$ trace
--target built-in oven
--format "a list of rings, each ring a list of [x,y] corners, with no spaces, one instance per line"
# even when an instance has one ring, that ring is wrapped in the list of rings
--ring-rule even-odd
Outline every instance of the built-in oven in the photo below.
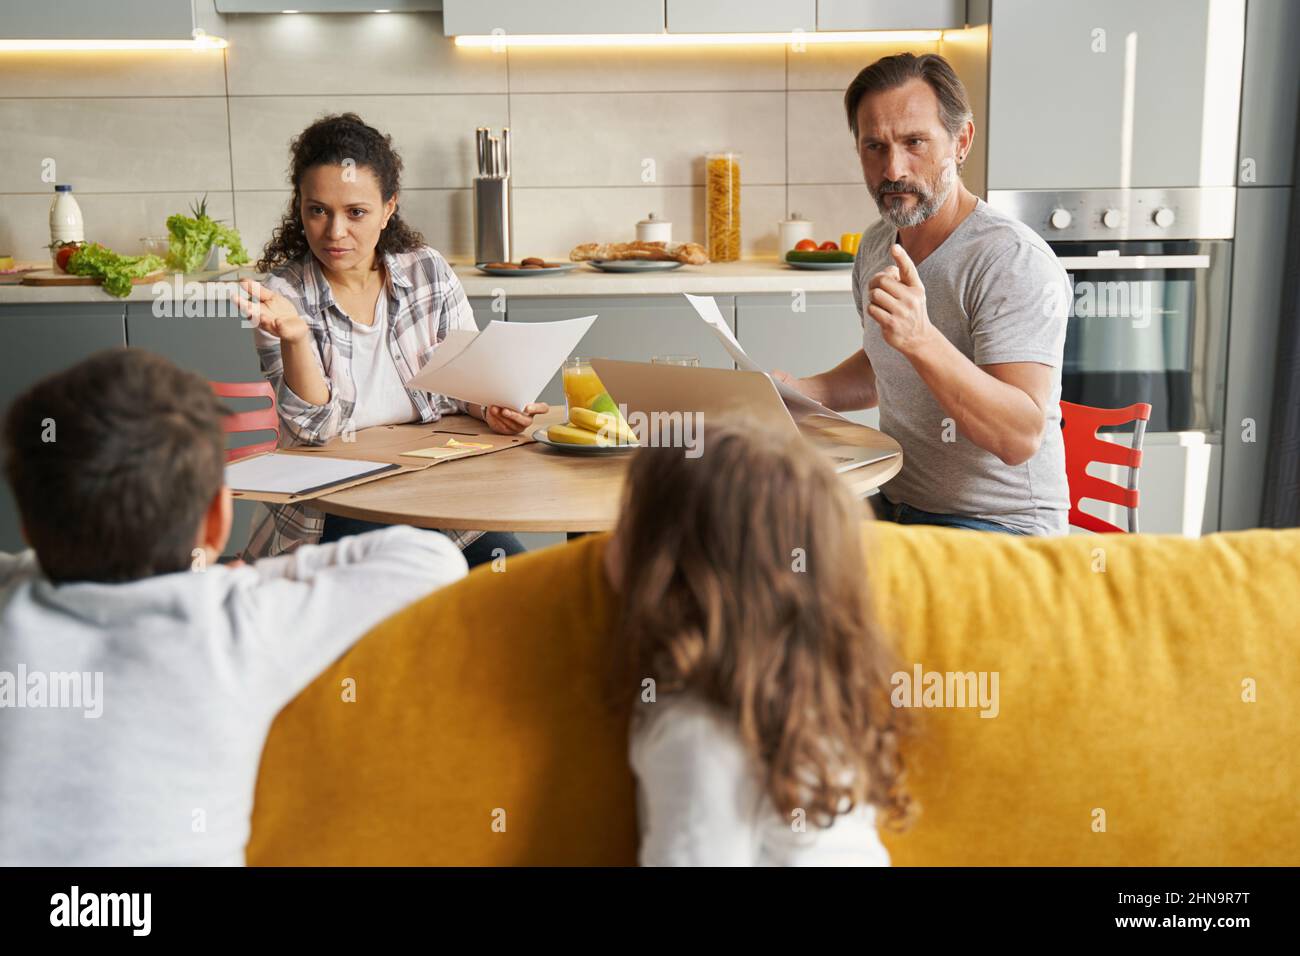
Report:
[[[1201,189],[1051,191],[990,191],[988,202],[1027,224],[1047,240],[1069,275],[1068,314],[1061,397],[1070,402],[1113,409],[1144,401],[1153,405],[1148,432],[1222,432],[1223,422],[1234,203],[1235,193],[1230,189]]]

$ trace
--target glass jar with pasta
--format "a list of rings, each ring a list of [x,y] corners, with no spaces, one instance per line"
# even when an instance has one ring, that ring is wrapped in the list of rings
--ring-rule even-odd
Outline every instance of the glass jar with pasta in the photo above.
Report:
[[[738,261],[741,256],[740,202],[740,154],[732,152],[715,152],[706,155],[706,242],[709,259],[714,262]]]

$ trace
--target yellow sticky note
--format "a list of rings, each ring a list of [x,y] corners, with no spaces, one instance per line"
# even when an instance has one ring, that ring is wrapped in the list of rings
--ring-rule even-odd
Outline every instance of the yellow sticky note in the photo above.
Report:
[[[402,453],[402,457],[409,457],[439,459],[461,456],[462,452],[456,449],[441,447],[432,447]]]
[[[494,447],[491,443],[483,443],[461,442],[454,438],[449,439],[446,447],[451,448],[486,449],[490,449]]]

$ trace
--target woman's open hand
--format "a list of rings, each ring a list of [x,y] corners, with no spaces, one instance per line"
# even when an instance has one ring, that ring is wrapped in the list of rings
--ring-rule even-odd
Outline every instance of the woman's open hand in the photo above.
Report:
[[[526,405],[522,412],[505,406],[493,405],[484,406],[484,419],[494,432],[507,435],[519,434],[532,425],[534,416],[547,413],[550,409],[548,403],[539,402]]]
[[[241,289],[248,293],[248,300],[236,295],[235,301],[239,309],[263,331],[284,342],[291,343],[302,341],[308,336],[309,330],[305,321],[291,303],[286,298],[252,279],[242,279],[239,284]]]

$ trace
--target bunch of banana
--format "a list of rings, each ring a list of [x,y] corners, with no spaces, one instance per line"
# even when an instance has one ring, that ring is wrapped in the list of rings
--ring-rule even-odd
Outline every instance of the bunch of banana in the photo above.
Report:
[[[619,445],[634,445],[638,443],[636,436],[617,410],[610,412],[603,412],[571,405],[568,423],[548,426],[547,436],[553,441],[567,444],[592,445],[603,447]]]

